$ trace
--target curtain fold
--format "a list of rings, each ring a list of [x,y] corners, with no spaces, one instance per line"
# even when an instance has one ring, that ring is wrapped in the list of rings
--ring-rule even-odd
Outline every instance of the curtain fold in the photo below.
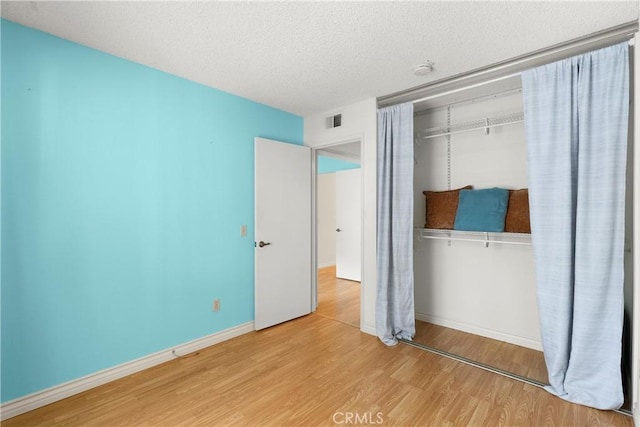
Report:
[[[624,303],[623,294],[624,221],[626,157],[628,132],[629,80],[628,43],[623,43],[526,71],[522,74],[528,159],[531,224],[543,349],[549,375],[548,391],[566,400],[600,409],[618,409],[623,403],[621,368],[621,347]]]
[[[377,191],[377,283],[376,322],[377,336],[387,345],[397,345],[397,338],[412,339],[415,333],[413,258],[413,182],[414,160],[413,125],[413,103],[405,103],[378,110]]]

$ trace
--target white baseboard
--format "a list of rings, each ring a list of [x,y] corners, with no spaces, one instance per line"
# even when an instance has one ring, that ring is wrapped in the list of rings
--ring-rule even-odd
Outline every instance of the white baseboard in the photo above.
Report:
[[[416,312],[415,315],[416,320],[423,321],[437,325],[446,327],[501,341],[540,351],[542,351],[542,345],[540,341],[509,334],[502,332],[446,319]]]
[[[86,376],[3,403],[0,407],[0,417],[2,421],[101,385],[149,368],[176,358],[172,351],[181,356],[210,346],[250,332],[254,331],[254,321],[243,324],[148,355],[125,363],[90,374]]]
[[[377,335],[377,333],[375,325],[373,325],[363,324],[360,329],[362,331],[361,332],[369,334],[375,336]]]
[[[319,262],[317,266],[317,268],[335,267],[335,261],[329,261],[325,262]]]

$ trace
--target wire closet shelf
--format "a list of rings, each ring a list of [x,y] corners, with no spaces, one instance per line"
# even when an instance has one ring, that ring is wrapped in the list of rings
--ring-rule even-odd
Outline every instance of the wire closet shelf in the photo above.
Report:
[[[521,111],[483,119],[479,119],[454,125],[443,125],[416,131],[416,140],[417,142],[433,138],[478,130],[483,129],[485,134],[489,134],[491,128],[503,126],[518,123],[524,122],[524,112]]]
[[[483,243],[486,248],[491,244],[531,245],[531,234],[525,233],[493,232],[468,231],[460,230],[438,229],[422,229],[416,228],[418,240],[441,240],[454,241],[477,242]]]

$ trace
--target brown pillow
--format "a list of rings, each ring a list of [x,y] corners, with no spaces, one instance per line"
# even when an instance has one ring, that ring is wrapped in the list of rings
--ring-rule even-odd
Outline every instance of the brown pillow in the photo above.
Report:
[[[518,190],[509,190],[509,200],[505,220],[505,232],[520,233],[531,233],[529,207],[529,202],[528,189],[522,189]]]
[[[425,228],[436,229],[453,229],[457,210],[460,190],[465,189],[472,189],[472,185],[467,186],[452,190],[444,191],[422,191],[426,198],[426,221]]]

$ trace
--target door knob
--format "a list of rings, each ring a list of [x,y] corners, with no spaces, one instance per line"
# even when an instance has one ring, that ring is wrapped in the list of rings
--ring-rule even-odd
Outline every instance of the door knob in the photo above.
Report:
[[[341,230],[342,229],[338,228],[337,227],[336,232],[341,232]]]
[[[270,245],[272,243],[268,242],[260,241],[258,244],[258,246],[262,248],[262,247]]]

